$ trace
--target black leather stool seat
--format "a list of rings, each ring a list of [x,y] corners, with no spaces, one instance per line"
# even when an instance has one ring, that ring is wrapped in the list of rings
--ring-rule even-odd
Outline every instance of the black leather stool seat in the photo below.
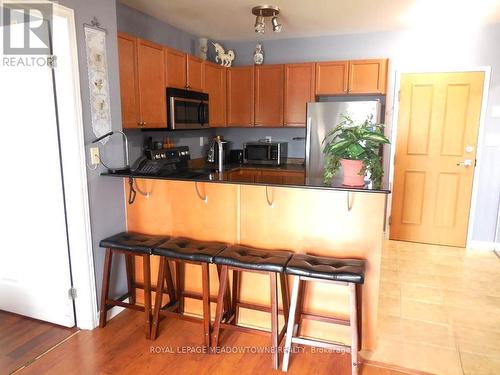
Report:
[[[162,236],[150,235],[133,232],[122,232],[100,241],[100,246],[104,248],[112,248],[138,252],[146,254],[151,254],[154,247],[170,238],[167,236]]]
[[[214,256],[218,254],[228,246],[222,243],[214,242],[199,241],[186,238],[173,238],[156,246],[153,250],[153,254],[167,257],[173,259],[180,259],[190,261],[211,263]]]
[[[286,266],[285,271],[288,274],[328,280],[362,284],[364,281],[364,260],[352,259],[345,259],[315,256],[303,254],[294,254]]]
[[[214,258],[214,263],[222,265],[226,265],[246,269],[270,272],[283,272],[285,266],[292,254],[290,251],[271,250],[267,250],[238,245],[228,247]]]

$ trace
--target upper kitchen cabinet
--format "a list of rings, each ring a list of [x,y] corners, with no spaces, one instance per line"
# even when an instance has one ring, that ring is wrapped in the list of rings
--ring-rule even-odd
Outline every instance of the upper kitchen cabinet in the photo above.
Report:
[[[137,38],[122,33],[118,33],[119,70],[122,124],[122,128],[137,128],[140,122],[139,115],[138,86],[137,88]]]
[[[233,126],[250,127],[254,126],[254,66],[244,66],[242,67],[232,67],[227,69],[227,126]]]
[[[255,126],[275,127],[279,127],[283,126],[283,105],[284,83],[284,65],[280,64],[274,65],[262,65],[255,67]]]
[[[204,91],[209,94],[209,125],[212,127],[222,127],[226,126],[226,69],[223,67],[210,62],[204,61]]]
[[[365,60],[349,61],[349,94],[364,94],[368,93],[377,94],[385,94],[387,74],[387,59],[378,59],[374,60]]]
[[[307,102],[313,102],[315,98],[315,63],[302,63],[300,64],[285,64],[285,71],[284,106],[284,126],[305,127],[306,119]]]
[[[123,33],[118,33],[120,91],[122,111],[122,128],[156,128],[165,127],[166,117],[164,77],[163,47],[147,41],[139,39]]]
[[[180,51],[174,49],[168,48],[164,48],[164,56],[166,73],[165,86],[168,87],[174,87],[178,88],[185,89],[187,85],[187,77],[186,58],[186,54]]]
[[[203,89],[203,60],[180,51],[170,48],[164,48],[166,74],[165,85],[167,87],[172,87],[184,89],[188,89],[201,92]]]
[[[140,118],[139,127],[156,128],[161,128],[165,127],[166,121],[166,105],[164,81],[164,64],[163,47],[145,40],[137,39],[137,73],[138,79]]]
[[[347,94],[348,90],[348,75],[349,63],[346,61],[336,61],[332,62],[320,62],[316,63],[316,95],[338,95]]]
[[[387,77],[387,59],[374,59],[372,60],[362,60],[331,62],[318,62],[316,65],[316,95],[335,95],[358,94],[385,94],[386,81]]]
[[[203,60],[197,57],[189,55],[186,55],[186,66],[187,74],[186,87],[187,89],[201,92],[203,89],[203,83],[204,67]]]

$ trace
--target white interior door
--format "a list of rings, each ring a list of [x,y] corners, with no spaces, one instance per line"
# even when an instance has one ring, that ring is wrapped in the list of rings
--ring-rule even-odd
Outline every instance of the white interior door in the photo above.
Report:
[[[68,296],[68,291],[71,286],[71,279],[59,143],[52,73],[50,68],[43,66],[0,66],[0,122],[2,129],[0,140],[0,156],[2,163],[0,190],[0,309],[69,327],[75,325],[73,302]]]

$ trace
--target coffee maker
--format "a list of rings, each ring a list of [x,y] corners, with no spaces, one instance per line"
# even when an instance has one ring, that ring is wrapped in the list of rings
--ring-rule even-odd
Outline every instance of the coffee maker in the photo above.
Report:
[[[218,165],[218,170],[222,172],[222,166],[228,163],[229,159],[228,157],[229,149],[229,142],[225,140],[222,136],[216,136],[210,141],[207,156],[207,162]]]

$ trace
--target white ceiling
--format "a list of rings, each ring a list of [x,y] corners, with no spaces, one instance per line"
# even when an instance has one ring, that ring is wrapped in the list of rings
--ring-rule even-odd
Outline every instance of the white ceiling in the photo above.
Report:
[[[245,40],[285,38],[371,32],[400,29],[416,26],[424,26],[431,21],[441,26],[451,21],[463,28],[471,24],[500,22],[500,0],[270,0],[259,1],[251,0],[120,0],[121,2],[194,35],[206,37],[217,40]],[[256,35],[253,30],[255,18],[251,13],[251,7],[268,3],[279,6],[281,10],[280,20],[285,30],[281,33],[273,33],[270,20],[266,21],[266,34]]]

